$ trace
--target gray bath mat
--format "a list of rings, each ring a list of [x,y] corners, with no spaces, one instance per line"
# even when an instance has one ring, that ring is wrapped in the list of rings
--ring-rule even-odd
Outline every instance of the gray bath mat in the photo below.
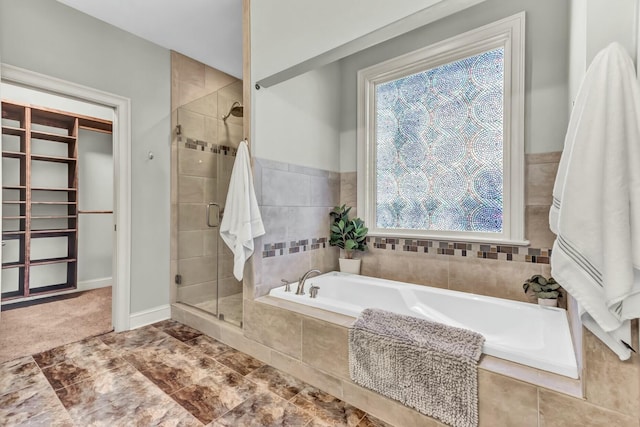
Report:
[[[470,427],[478,425],[478,386],[477,363],[481,355],[484,337],[474,332],[412,317],[375,309],[365,309],[349,331],[349,367],[352,380],[358,384],[391,398],[454,427]]]

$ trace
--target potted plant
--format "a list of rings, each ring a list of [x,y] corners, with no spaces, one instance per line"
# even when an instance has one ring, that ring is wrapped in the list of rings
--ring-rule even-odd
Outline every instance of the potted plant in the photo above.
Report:
[[[545,306],[557,307],[558,298],[562,296],[560,289],[560,285],[551,277],[548,279],[541,275],[534,275],[523,284],[523,288],[525,293],[531,292],[535,294],[538,299],[538,304]]]
[[[340,267],[340,271],[357,274],[360,273],[361,260],[352,258],[356,251],[364,251],[367,249],[366,240],[368,229],[364,224],[363,220],[359,218],[355,218],[349,219],[349,213],[352,207],[341,206],[336,206],[330,214],[333,219],[330,228],[330,245],[339,247],[344,250],[344,258],[339,258]]]

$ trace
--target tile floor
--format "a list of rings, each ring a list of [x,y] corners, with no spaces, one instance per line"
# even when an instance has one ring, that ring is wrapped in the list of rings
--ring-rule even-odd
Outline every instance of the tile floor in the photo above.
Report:
[[[0,364],[0,425],[57,426],[230,426],[296,426],[317,427],[332,426],[383,427],[387,424],[340,400],[180,323],[169,320],[128,332],[106,334]]]

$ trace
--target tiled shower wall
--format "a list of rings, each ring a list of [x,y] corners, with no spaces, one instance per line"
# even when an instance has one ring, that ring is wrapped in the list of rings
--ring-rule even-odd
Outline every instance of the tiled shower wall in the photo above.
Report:
[[[294,282],[305,272],[313,268],[319,269],[324,272],[338,269],[338,249],[328,245],[330,218],[329,213],[340,200],[340,173],[304,167],[262,159],[254,159],[254,181],[266,234],[255,241],[256,248],[253,260],[255,279],[254,298],[267,294],[270,289],[281,285],[282,279]]]
[[[193,303],[241,292],[243,287],[232,275],[232,254],[224,244],[219,244],[218,229],[206,226],[206,204],[211,201],[224,205],[230,176],[235,158],[235,149],[242,138],[242,118],[230,116],[225,123],[220,117],[226,114],[234,101],[242,102],[242,81],[175,52],[172,52],[172,159],[171,201],[172,205],[171,250],[171,290],[172,302],[179,301]],[[182,277],[182,285],[176,285],[173,280],[178,271]],[[175,129],[179,123],[181,127],[181,135]],[[218,249],[222,251],[216,263]],[[219,286],[215,283],[220,278]]]

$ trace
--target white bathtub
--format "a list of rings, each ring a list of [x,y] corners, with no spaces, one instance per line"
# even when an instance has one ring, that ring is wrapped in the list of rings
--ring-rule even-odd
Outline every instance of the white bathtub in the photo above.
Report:
[[[433,321],[476,331],[486,338],[482,353],[573,378],[578,378],[578,371],[565,309],[543,307],[532,304],[381,279],[335,272],[331,272],[308,279],[305,284],[305,296],[295,295],[297,283],[291,283],[291,292],[285,292],[283,287],[271,289],[270,296],[354,317],[358,317],[365,308],[376,308],[427,319]],[[309,298],[309,288],[312,284],[320,287],[317,298]]]

